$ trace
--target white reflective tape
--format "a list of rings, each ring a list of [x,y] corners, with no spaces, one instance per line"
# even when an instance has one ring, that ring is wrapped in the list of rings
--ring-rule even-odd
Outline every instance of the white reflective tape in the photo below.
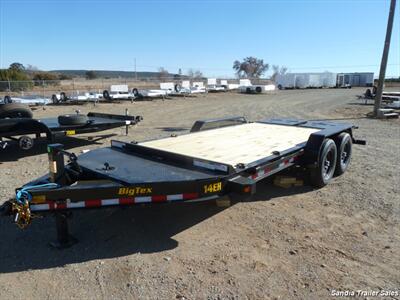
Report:
[[[226,165],[210,162],[203,161],[197,160],[193,160],[193,165],[199,167],[205,168],[213,170],[217,170],[226,172],[228,171],[228,167]]]
[[[101,205],[103,206],[118,205],[119,205],[119,199],[104,199],[102,200],[101,201]]]
[[[177,194],[175,195],[167,195],[167,201],[183,200],[183,194]]]
[[[73,202],[67,203],[67,208],[81,208],[85,207],[85,202],[81,201],[82,202]]]
[[[146,203],[151,202],[152,198],[150,197],[135,197],[134,200],[135,203]]]
[[[39,211],[48,210],[50,209],[49,204],[37,204],[33,205],[30,205],[31,212],[32,211]]]
[[[126,121],[126,125],[130,125],[131,123],[131,121]]]

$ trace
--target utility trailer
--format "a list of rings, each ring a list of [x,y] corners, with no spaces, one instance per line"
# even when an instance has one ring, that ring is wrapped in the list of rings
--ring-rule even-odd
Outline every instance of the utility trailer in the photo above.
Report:
[[[74,154],[64,151],[61,144],[53,144],[48,146],[49,173],[17,189],[15,199],[8,200],[1,206],[3,215],[11,215],[20,228],[28,227],[34,215],[49,212],[55,215],[57,231],[57,241],[54,245],[58,247],[67,247],[74,243],[68,232],[67,218],[73,209],[83,209],[140,204],[156,204],[170,202],[208,201],[226,196],[236,201],[248,198],[256,192],[256,185],[259,181],[290,167],[300,166],[309,171],[312,183],[319,187],[326,185],[334,176],[343,174],[349,166],[352,150],[352,143],[365,144],[365,141],[353,139],[353,125],[329,122],[273,119],[250,123],[242,117],[195,122],[189,134],[139,143],[112,142],[110,147],[96,149],[76,157]],[[65,166],[64,156],[68,157],[71,162]]]
[[[110,91],[108,90],[104,90],[103,93],[103,97],[104,99],[109,101],[116,100],[130,100],[132,101],[138,97],[138,90],[135,88],[131,90],[133,91],[129,91],[128,85],[124,84],[120,85],[111,85],[110,87]]]
[[[275,85],[271,84],[267,85],[253,85],[249,79],[241,79],[239,85],[239,91],[240,93],[253,94],[259,94],[264,93],[270,91],[274,91],[275,89]]]
[[[123,126],[126,126],[126,133],[128,133],[128,129],[130,125],[135,125],[143,119],[141,116],[136,116],[109,114],[90,112],[86,115],[79,115],[81,114],[60,116],[57,118],[47,118],[39,120],[28,118],[18,118],[0,119],[0,149],[6,147],[8,143],[2,139],[17,141],[19,146],[23,150],[30,150],[34,145],[34,139],[28,135],[35,135],[36,138],[40,138],[43,133],[49,142],[54,142],[55,138],[61,136],[70,136],[80,134],[102,131]]]
[[[6,104],[11,103],[16,103],[29,105],[33,106],[34,105],[46,105],[50,103],[51,103],[51,99],[46,98],[42,96],[36,95],[29,95],[18,97],[11,96],[9,95],[4,96],[2,103]]]

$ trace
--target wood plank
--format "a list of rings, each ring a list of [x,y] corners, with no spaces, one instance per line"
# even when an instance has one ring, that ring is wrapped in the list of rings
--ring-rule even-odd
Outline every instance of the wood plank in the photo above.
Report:
[[[141,143],[144,146],[185,155],[232,165],[233,166],[239,163],[247,164],[271,155],[275,151],[283,151],[302,143],[306,142],[311,134],[320,130],[317,129],[258,123],[250,123],[210,130],[174,137]]]

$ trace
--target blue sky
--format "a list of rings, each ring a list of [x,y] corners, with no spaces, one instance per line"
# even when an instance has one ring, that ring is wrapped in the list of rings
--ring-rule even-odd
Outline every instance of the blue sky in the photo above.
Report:
[[[233,76],[232,64],[234,60],[252,55],[263,59],[270,64],[286,65],[292,72],[347,71],[373,71],[377,77],[381,58],[389,8],[390,0],[360,1],[355,0],[339,1],[299,1],[233,1],[188,0],[184,1],[133,1],[124,0],[70,1],[0,0],[0,67],[4,68],[15,61],[36,66],[43,70],[72,69],[133,70],[135,57],[138,71],[154,71],[163,66],[170,72],[177,72],[180,67],[185,73],[188,68],[200,69],[206,76]],[[396,10],[387,76],[400,76],[399,17],[399,6]]]

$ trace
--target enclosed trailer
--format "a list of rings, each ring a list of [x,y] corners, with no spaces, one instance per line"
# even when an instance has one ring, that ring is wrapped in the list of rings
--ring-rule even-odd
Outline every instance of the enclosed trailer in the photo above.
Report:
[[[359,73],[358,72],[354,73],[341,73],[337,74],[337,86],[339,87],[358,86],[365,87],[369,87],[373,86],[374,80],[374,73],[372,72],[363,72]]]
[[[326,72],[322,73],[288,73],[281,75],[278,74],[275,79],[277,87],[280,89],[291,88],[309,88],[336,87],[336,73]]]

